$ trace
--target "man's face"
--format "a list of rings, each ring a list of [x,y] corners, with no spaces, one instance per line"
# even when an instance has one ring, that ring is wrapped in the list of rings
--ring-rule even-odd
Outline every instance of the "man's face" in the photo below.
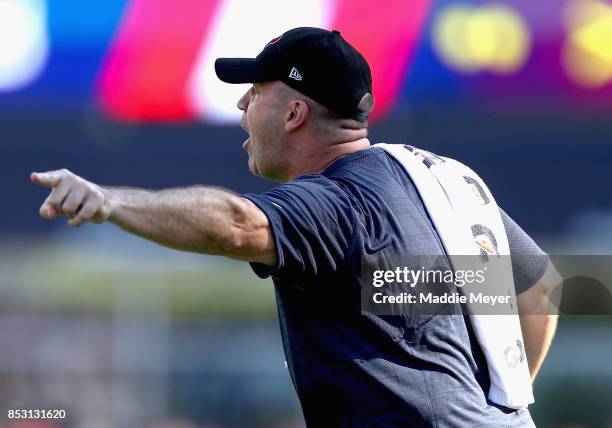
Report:
[[[238,108],[243,111],[240,126],[250,135],[243,145],[243,149],[248,153],[249,159],[248,163],[250,171],[254,174],[277,181],[282,180],[283,160],[283,150],[281,149],[283,141],[283,101],[280,95],[282,82],[268,82],[264,83],[255,83],[242,97],[238,102]]]

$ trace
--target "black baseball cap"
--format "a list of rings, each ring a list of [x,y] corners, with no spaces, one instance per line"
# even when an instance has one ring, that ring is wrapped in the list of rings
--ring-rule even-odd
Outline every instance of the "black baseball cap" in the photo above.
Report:
[[[361,111],[358,106],[364,95],[372,92],[372,82],[370,68],[364,57],[342,37],[338,31],[332,31],[311,27],[300,27],[288,31],[268,43],[256,58],[218,58],[215,63],[216,74],[223,81],[229,83],[252,83],[278,80],[325,106],[343,118],[353,118],[360,121],[366,121],[370,111]]]

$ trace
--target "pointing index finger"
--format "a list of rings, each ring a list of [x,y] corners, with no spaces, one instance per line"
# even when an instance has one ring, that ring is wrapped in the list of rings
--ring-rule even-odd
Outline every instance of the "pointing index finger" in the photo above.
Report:
[[[56,186],[62,178],[62,172],[58,170],[59,171],[37,172],[33,172],[30,177],[31,181],[36,184],[51,188]]]

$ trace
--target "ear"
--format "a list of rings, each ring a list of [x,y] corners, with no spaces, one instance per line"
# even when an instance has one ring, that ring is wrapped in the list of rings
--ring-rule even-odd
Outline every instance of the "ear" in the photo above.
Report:
[[[309,108],[305,101],[301,100],[293,100],[288,103],[287,108],[284,119],[284,127],[285,131],[289,133],[298,130],[305,122],[308,116],[309,112]]]

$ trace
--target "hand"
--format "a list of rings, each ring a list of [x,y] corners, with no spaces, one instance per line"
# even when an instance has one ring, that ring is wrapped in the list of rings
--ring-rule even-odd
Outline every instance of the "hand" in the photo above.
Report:
[[[100,223],[108,219],[111,213],[110,192],[105,189],[78,176],[66,169],[39,173],[35,172],[31,174],[31,182],[50,188],[51,192],[41,206],[39,211],[42,218],[53,220],[59,215],[70,217],[68,225],[76,227],[87,221]]]

